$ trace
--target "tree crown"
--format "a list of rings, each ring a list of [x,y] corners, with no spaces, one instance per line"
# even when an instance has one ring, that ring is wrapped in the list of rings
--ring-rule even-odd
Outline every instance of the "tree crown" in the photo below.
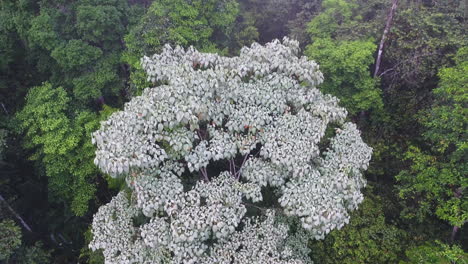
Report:
[[[367,168],[372,149],[363,142],[355,125],[345,121],[347,111],[339,106],[336,98],[322,93],[314,87],[324,80],[317,63],[298,56],[299,43],[286,38],[281,42],[276,40],[263,46],[256,43],[241,50],[240,56],[231,58],[199,52],[192,47],[188,49],[165,47],[161,54],[142,58],[142,64],[155,88],[146,88],[141,96],[133,98],[122,111],[114,113],[93,135],[93,141],[97,146],[95,164],[103,171],[114,177],[126,177],[130,196],[123,191],[107,205],[100,208],[93,221],[94,238],[90,245],[91,249],[103,249],[106,260],[115,263],[133,263],[137,262],[166,263],[241,263],[302,263],[308,261],[307,253],[292,246],[301,234],[288,236],[288,228],[278,217],[299,222],[298,230],[306,230],[310,236],[320,239],[327,233],[348,223],[350,210],[354,210],[363,199],[360,189],[365,186],[361,171]],[[324,139],[327,130],[333,130],[334,136]]]

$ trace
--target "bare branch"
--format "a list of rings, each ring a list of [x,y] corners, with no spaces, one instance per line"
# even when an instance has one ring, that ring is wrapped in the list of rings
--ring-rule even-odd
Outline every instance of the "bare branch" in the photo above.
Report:
[[[200,172],[206,182],[210,181],[209,180],[209,178],[207,172],[206,167],[202,167],[201,169],[200,167]]]
[[[4,104],[2,102],[1,104],[3,109],[6,114],[8,115],[9,113],[6,108]]]
[[[246,154],[244,157],[243,161],[240,167],[238,172],[236,173],[236,177],[239,181],[241,175],[242,169],[246,161],[248,160],[249,154]]]
[[[4,202],[6,206],[9,210],[21,223],[24,228],[30,232],[32,232],[32,231],[28,224],[24,221],[22,217],[11,208],[5,199],[0,194],[0,201],[2,201]]]
[[[393,0],[392,6],[390,11],[387,17],[386,25],[381,39],[378,51],[378,54],[375,65],[374,78],[376,78],[377,77],[381,62],[383,51],[384,46],[387,35],[390,30],[394,14],[395,14],[398,3],[399,0]]]
[[[229,161],[230,167],[230,171],[233,176],[235,176],[237,173],[236,166],[233,158],[232,157]]]

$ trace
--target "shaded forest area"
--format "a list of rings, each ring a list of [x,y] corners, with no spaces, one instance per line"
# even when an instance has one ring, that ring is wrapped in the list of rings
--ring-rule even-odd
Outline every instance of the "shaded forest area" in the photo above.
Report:
[[[87,246],[91,238],[90,226],[94,212],[117,193],[124,183],[101,173],[93,164],[95,147],[91,143],[91,133],[99,128],[100,122],[149,85],[140,63],[140,57],[160,52],[164,44],[194,46],[201,51],[230,55],[238,54],[241,47],[256,41],[262,44],[287,35],[300,41],[304,55],[318,63],[325,77],[320,89],[337,97],[362,132],[363,139],[375,150],[366,176],[368,181],[364,201],[352,215],[350,223],[342,229],[333,231],[322,241],[309,240],[314,263],[468,263],[468,233],[465,228],[468,217],[467,119],[468,91],[468,51],[466,30],[468,11],[467,1],[403,0],[146,0],[40,0],[1,0],[0,6],[0,263],[103,263],[102,253],[90,251]]]

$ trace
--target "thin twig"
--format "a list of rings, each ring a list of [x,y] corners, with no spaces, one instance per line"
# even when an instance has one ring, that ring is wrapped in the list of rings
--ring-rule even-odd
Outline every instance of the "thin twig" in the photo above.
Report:
[[[392,67],[388,69],[387,69],[381,73],[380,73],[378,77],[381,77],[387,73],[391,71],[393,71],[402,64],[407,62],[411,60],[418,59],[416,58],[431,56],[441,54],[438,52],[434,52],[432,53],[425,53],[420,55],[416,55],[410,58],[403,60],[396,64]]]

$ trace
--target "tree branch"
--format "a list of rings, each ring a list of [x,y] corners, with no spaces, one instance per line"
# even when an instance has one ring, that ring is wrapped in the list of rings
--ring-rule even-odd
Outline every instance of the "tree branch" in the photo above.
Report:
[[[235,176],[237,173],[235,163],[233,158],[232,157],[229,161],[230,165],[230,171],[233,176]]]
[[[264,212],[268,210],[268,208],[260,207],[256,205],[250,203],[244,202],[241,203],[247,206],[253,207],[260,210]]]
[[[3,109],[6,114],[8,115],[9,113],[6,108],[4,104],[2,102],[1,104]]]
[[[200,172],[199,170],[200,173],[203,177],[206,182],[210,181],[209,180],[207,173],[206,167],[204,167],[200,168]]]
[[[436,55],[440,55],[440,53],[438,52],[435,52],[431,53],[425,53],[420,55],[416,55],[410,58],[403,60],[396,64],[392,67],[388,69],[387,69],[378,75],[378,77],[381,77],[389,72],[396,70],[398,67],[399,66],[406,62],[411,61],[418,58],[423,57],[427,57]]]
[[[392,6],[390,11],[387,17],[386,25],[379,45],[378,53],[375,65],[375,69],[373,77],[376,78],[380,67],[383,51],[385,41],[387,37],[387,35],[390,30],[394,14],[395,14],[398,3],[399,0],[393,0]]]
[[[245,163],[248,160],[249,154],[248,152],[244,157],[243,161],[240,167],[238,172],[236,174],[236,179],[239,180],[240,178],[242,169]]]
[[[0,193],[0,201],[2,201],[4,202],[6,206],[9,210],[21,223],[24,228],[30,232],[32,232],[32,231],[28,224],[24,221],[22,217],[11,208],[7,202],[2,196]]]

